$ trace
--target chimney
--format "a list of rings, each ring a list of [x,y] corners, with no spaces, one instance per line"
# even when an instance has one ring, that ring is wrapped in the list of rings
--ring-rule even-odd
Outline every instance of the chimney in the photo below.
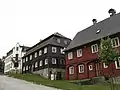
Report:
[[[94,25],[95,24],[97,23],[97,19],[93,19],[92,21]]]
[[[111,9],[113,8],[109,9],[108,14],[109,12],[110,16],[112,16],[116,14],[116,13],[115,9]]]

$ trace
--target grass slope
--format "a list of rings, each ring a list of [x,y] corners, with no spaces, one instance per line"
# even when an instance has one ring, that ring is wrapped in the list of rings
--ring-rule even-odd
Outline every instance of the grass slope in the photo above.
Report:
[[[110,90],[110,86],[106,85],[85,85],[79,86],[75,84],[70,83],[69,81],[63,80],[56,80],[52,81],[44,78],[38,75],[28,74],[9,74],[10,77],[12,77],[25,80],[31,82],[38,84],[40,84],[48,86],[57,88],[65,90]]]

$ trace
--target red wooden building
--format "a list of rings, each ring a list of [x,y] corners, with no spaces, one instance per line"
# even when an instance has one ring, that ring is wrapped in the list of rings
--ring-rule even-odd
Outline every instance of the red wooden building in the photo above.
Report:
[[[116,14],[114,10],[108,13],[110,13],[110,17],[102,21],[97,23],[96,19],[93,19],[93,25],[77,33],[72,42],[70,43],[65,52],[66,58],[66,72],[65,76],[67,80],[76,79],[84,79],[91,78],[103,75],[107,77],[109,74],[110,69],[111,71],[111,65],[113,65],[114,72],[116,76],[120,76],[120,58],[118,58],[118,61],[117,61],[109,66],[108,66],[104,63],[100,64],[99,61],[98,55],[100,42],[100,39],[104,37],[109,36],[110,37],[112,41],[111,42],[114,48],[115,47],[120,53],[120,13]]]

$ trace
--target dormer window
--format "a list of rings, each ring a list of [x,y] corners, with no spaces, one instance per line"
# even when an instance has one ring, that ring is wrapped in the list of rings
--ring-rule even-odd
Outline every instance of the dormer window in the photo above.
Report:
[[[57,39],[57,42],[60,43],[60,39]]]
[[[91,46],[92,52],[93,53],[99,52],[98,51],[98,46],[99,45],[95,44]]]
[[[120,46],[119,38],[117,37],[112,39],[111,38],[111,42],[113,47],[117,47]]]

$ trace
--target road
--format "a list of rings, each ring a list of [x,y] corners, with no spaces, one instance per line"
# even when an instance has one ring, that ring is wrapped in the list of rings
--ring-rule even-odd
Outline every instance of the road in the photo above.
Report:
[[[59,90],[54,88],[53,88],[41,85],[37,85],[26,81],[13,78],[5,76],[0,76],[0,90]]]

